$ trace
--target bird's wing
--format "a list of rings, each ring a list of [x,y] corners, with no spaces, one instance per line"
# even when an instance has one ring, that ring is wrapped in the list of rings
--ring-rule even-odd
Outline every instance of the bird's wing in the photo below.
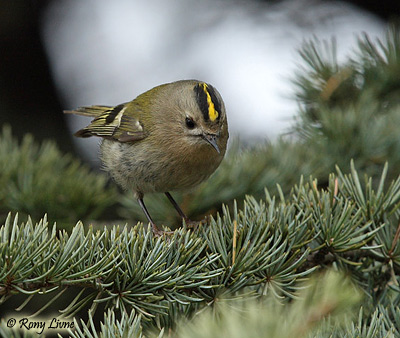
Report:
[[[64,111],[65,113],[69,113],[86,116],[95,117],[88,126],[75,133],[75,136],[80,137],[84,137],[97,136],[109,139],[113,139],[122,142],[134,142],[142,139],[147,136],[142,124],[134,115],[127,112],[128,104],[121,104],[114,107],[97,105],[86,107],[81,107],[75,110],[68,111]]]

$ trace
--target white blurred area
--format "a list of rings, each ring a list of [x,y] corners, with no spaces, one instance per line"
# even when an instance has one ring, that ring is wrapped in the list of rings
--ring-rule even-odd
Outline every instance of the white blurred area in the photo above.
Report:
[[[60,92],[67,105],[65,110],[85,105],[99,104],[114,105],[131,100],[141,93],[159,84],[182,79],[198,79],[211,83],[220,91],[226,104],[231,135],[237,135],[246,140],[265,138],[273,140],[290,126],[292,117],[296,114],[297,104],[293,98],[294,87],[290,81],[300,59],[297,51],[303,40],[316,36],[320,39],[329,39],[334,36],[337,40],[339,60],[352,53],[356,45],[356,39],[363,31],[373,38],[382,37],[385,26],[377,17],[340,1],[302,0],[289,0],[278,2],[237,1],[229,0],[149,0],[145,1],[125,0],[60,0],[52,3],[43,19],[43,34],[55,79]],[[96,161],[98,140],[84,139],[80,143],[92,163]],[[89,120],[68,116],[72,131],[82,128]]]

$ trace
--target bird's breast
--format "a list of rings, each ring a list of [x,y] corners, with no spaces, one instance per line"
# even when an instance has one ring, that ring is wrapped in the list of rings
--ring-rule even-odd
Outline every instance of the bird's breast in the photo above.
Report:
[[[199,148],[194,147],[176,146],[174,148],[154,145],[141,141],[133,143],[122,143],[110,140],[104,140],[101,147],[104,169],[109,172],[113,179],[123,188],[143,193],[154,192],[162,192],[189,189],[199,184],[205,180],[216,170],[223,158],[223,154],[219,154],[209,145],[205,144]]]

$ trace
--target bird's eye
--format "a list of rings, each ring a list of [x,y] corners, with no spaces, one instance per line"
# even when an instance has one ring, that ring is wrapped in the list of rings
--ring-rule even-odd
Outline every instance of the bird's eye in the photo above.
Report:
[[[186,125],[189,129],[193,129],[195,127],[195,123],[192,118],[188,117],[186,117],[186,121],[185,119]]]

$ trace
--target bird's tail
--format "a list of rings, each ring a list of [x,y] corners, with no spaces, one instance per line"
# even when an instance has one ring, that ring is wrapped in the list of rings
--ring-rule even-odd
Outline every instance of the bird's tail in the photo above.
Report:
[[[82,107],[78,108],[75,110],[65,110],[64,113],[69,114],[74,114],[84,116],[92,117],[96,117],[104,113],[113,109],[113,107],[111,106],[97,105],[92,105],[94,106]]]

